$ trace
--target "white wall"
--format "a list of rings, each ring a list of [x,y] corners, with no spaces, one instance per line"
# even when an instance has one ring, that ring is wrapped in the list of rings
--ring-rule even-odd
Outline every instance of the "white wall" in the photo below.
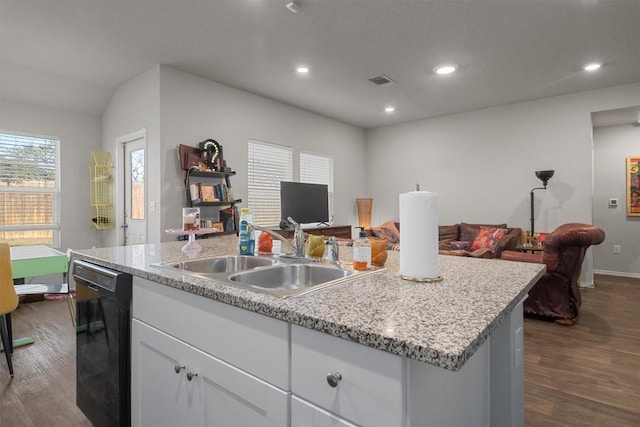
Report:
[[[534,175],[535,170],[552,169],[556,171],[546,190],[536,191],[536,231],[551,231],[563,223],[572,222],[592,223],[592,137],[591,112],[638,105],[640,101],[640,83],[487,109],[373,129],[367,132],[367,180],[374,203],[373,224],[399,218],[397,194],[412,190],[417,182],[422,189],[439,193],[439,224],[463,222],[505,222],[511,226],[530,228],[529,191],[542,183]],[[583,270],[583,282],[592,283],[593,259],[589,251]]]
[[[5,131],[60,138],[61,186],[61,235],[60,248],[65,251],[69,248],[76,249],[89,248],[98,244],[99,237],[90,220],[89,191],[89,163],[91,151],[100,149],[100,118],[96,116],[28,104],[0,98],[0,129]]]
[[[175,148],[180,144],[195,146],[201,141],[212,137],[223,146],[224,157],[230,167],[238,173],[231,178],[234,196],[242,199],[245,207],[247,199],[247,141],[251,139],[294,147],[294,178],[297,178],[299,150],[310,150],[322,153],[333,154],[335,174],[335,224],[355,224],[355,198],[365,196],[365,154],[364,131],[358,128],[277,102],[161,65],[160,69],[161,133],[161,168],[164,172],[162,182],[162,229],[179,227],[181,208],[187,200]],[[163,240],[174,240],[173,236],[163,236]]]
[[[159,66],[156,66],[119,87],[112,98],[102,118],[102,149],[111,153],[116,168],[115,181],[114,204],[116,208],[116,229],[101,230],[101,246],[114,246],[122,244],[122,231],[121,227],[124,211],[124,197],[121,191],[122,180],[123,147],[116,142],[118,138],[143,129],[147,129],[147,145],[145,155],[147,179],[147,202],[155,201],[157,205],[161,205],[161,190],[162,182],[165,178],[160,161],[160,131]],[[160,211],[151,212],[147,205],[147,243],[159,243],[163,235],[161,224]]]
[[[594,142],[594,195],[593,206],[594,224],[602,228],[606,234],[606,239],[605,243],[594,248],[594,267],[596,271],[601,273],[640,277],[640,217],[627,217],[626,212],[626,157],[640,155],[640,127],[633,127],[629,124],[622,126],[612,126],[595,128],[593,136]],[[618,207],[608,207],[610,198],[618,198]],[[613,245],[620,245],[622,249],[622,254],[614,254]]]

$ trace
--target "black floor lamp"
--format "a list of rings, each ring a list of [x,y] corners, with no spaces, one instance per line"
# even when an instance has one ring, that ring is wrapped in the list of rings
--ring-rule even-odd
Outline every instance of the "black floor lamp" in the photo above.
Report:
[[[554,175],[554,170],[546,170],[544,171],[536,171],[535,173],[538,178],[542,181],[544,187],[533,188],[530,193],[530,205],[531,215],[530,219],[531,223],[531,239],[533,239],[534,233],[534,191],[540,189],[546,190],[548,180]]]

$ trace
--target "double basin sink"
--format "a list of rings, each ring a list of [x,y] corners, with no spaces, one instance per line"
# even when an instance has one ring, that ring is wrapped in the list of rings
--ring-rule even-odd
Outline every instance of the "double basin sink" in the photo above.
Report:
[[[166,268],[189,275],[221,281],[227,284],[282,298],[297,296],[340,283],[346,279],[381,270],[358,271],[347,268],[323,264],[310,259],[292,258],[273,258],[237,255],[239,256],[225,256],[200,259],[153,264],[153,267]]]

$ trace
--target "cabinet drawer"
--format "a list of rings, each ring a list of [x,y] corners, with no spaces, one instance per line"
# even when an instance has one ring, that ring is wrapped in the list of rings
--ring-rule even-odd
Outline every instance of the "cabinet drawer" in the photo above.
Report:
[[[134,276],[133,297],[133,317],[258,377],[285,390],[289,390],[289,328],[288,323],[236,307],[140,278]]]
[[[404,404],[405,400],[404,375],[406,362],[404,358],[339,338],[298,326],[292,325],[291,329],[292,339],[292,393],[310,402],[355,424],[370,426],[399,426],[405,424]],[[328,375],[340,373],[341,377],[334,388],[329,384]]]

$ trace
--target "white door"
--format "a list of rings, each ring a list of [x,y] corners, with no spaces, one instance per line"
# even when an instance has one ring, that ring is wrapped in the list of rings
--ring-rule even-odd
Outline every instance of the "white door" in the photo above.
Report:
[[[124,155],[124,216],[122,226],[124,234],[123,245],[143,244],[147,242],[146,184],[145,152],[146,140],[146,132],[132,134],[128,140],[123,141]]]

